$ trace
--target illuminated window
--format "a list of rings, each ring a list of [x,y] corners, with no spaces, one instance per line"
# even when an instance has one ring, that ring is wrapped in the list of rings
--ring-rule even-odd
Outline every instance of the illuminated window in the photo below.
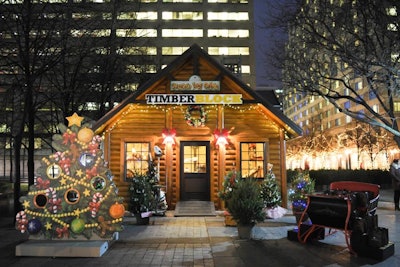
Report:
[[[397,16],[397,11],[396,7],[389,7],[391,8],[387,8],[386,11],[389,16]]]
[[[114,90],[117,91],[133,91],[138,90],[136,89],[140,86],[139,85],[138,83],[126,83],[122,84],[118,83],[118,84],[114,86]],[[118,104],[117,102],[116,105]]]
[[[207,147],[203,145],[197,145],[193,146],[185,145],[184,148],[184,172],[187,173],[206,173],[207,169],[206,167],[207,165]]]
[[[188,49],[188,47],[162,47],[162,55],[180,55]]]
[[[355,90],[359,90],[362,89],[362,85],[363,87],[362,82],[363,81],[359,81],[355,83]]]
[[[211,55],[249,55],[249,48],[247,47],[209,47],[208,49],[208,53]]]
[[[157,50],[156,47],[122,47],[124,48],[117,49],[116,53],[120,55],[155,55],[157,54]]]
[[[248,12],[207,12],[208,20],[227,20],[244,21],[248,21],[249,19]]]
[[[394,102],[394,111],[396,112],[400,112],[400,102]]]
[[[208,3],[229,3],[227,2],[236,3],[248,3],[248,0],[229,0],[231,1],[225,0],[208,0]]]
[[[201,3],[204,1],[202,0],[163,0],[164,3]]]
[[[387,26],[387,30],[392,31],[398,31],[398,26],[397,25],[393,23],[389,23]]]
[[[243,30],[235,29],[237,30],[221,29],[209,29],[208,32],[208,37],[214,37],[233,38],[245,38],[249,37],[249,30]]]
[[[400,56],[399,58],[400,54],[398,53],[392,53],[391,55],[391,59],[393,63],[397,63],[400,62]]]
[[[105,55],[109,54],[109,49],[104,47],[95,47],[97,48],[93,48],[93,51],[97,54],[101,55]]]
[[[203,37],[203,30],[201,29],[163,29],[162,32],[162,37]]]
[[[245,74],[250,74],[250,66],[248,65],[242,65],[241,68],[241,72]]]
[[[71,31],[71,36],[74,37],[90,36],[93,37],[106,37],[110,35],[111,31],[110,29],[104,29],[90,30],[92,31],[86,30],[80,30],[74,29],[72,30]]]
[[[86,102],[85,104],[81,105],[80,106],[81,109],[90,110],[98,110],[99,108],[99,103],[93,102]]]
[[[157,37],[157,30],[155,29],[117,29],[116,32],[116,36],[119,37]]]
[[[150,144],[146,142],[125,142],[124,161],[124,168],[125,180],[132,178],[134,174],[138,173],[139,174],[147,174],[149,166]]]
[[[96,17],[97,15],[96,13],[92,12],[88,12],[86,13],[72,13],[72,18],[75,19],[91,18]]]
[[[157,72],[157,68],[156,65],[127,65],[126,68],[126,73],[155,73]]]
[[[240,160],[240,164],[242,177],[264,178],[265,168],[265,143],[240,143],[241,147],[240,151],[241,155]]]
[[[145,12],[121,12],[117,17],[117,19],[122,20],[157,20],[157,12],[152,11],[149,11]]]
[[[10,132],[10,130],[7,126],[7,124],[1,124],[0,127],[0,133],[5,133]]]
[[[165,20],[202,20],[203,18],[203,13],[201,12],[175,12],[165,11],[163,12],[162,13],[162,19]]]

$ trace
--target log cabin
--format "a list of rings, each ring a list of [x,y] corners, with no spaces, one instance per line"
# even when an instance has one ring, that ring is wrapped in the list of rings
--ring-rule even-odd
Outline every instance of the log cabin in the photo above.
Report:
[[[194,43],[189,49],[150,79],[94,124],[93,129],[104,138],[104,156],[114,176],[114,181],[119,189],[119,193],[128,203],[130,179],[133,172],[144,172],[148,170],[149,161],[157,162],[160,182],[165,188],[168,207],[173,210],[178,201],[193,200],[213,201],[217,209],[223,208],[223,203],[218,197],[218,193],[227,174],[231,171],[239,171],[243,177],[251,177],[263,179],[267,171],[268,164],[272,164],[274,173],[281,189],[282,206],[287,207],[287,195],[285,153],[285,140],[301,135],[301,128],[284,115],[272,102],[277,100],[273,91],[262,95],[243,83],[238,77],[200,47]]]

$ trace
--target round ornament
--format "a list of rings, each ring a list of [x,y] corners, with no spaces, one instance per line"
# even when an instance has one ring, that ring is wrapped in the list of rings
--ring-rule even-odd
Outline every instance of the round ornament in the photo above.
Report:
[[[69,189],[65,192],[64,197],[65,201],[69,204],[77,204],[79,202],[80,198],[80,192],[76,189]]]
[[[61,176],[62,170],[60,166],[56,164],[52,164],[49,166],[48,167],[46,172],[49,179],[53,179],[53,180],[57,179]]]
[[[85,222],[84,220],[79,218],[76,218],[71,222],[70,227],[71,231],[77,234],[79,234],[83,232],[85,228]]]
[[[198,127],[204,127],[207,119],[207,117],[206,113],[204,109],[201,105],[189,105],[185,113],[185,119],[186,121],[189,126]],[[199,117],[194,117],[193,118],[192,113],[197,112],[200,114]]]
[[[84,167],[92,167],[95,163],[95,156],[89,153],[82,153],[79,158],[79,160],[80,164]]]
[[[123,217],[125,212],[125,209],[124,205],[117,202],[114,203],[114,204],[110,206],[109,211],[110,216],[115,219],[117,219]]]
[[[28,221],[28,226],[27,228],[29,233],[31,234],[35,234],[39,233],[42,228],[42,224],[40,220],[35,218]]]
[[[48,202],[48,199],[46,195],[44,194],[38,194],[34,196],[34,202],[33,200],[35,207],[40,208],[44,208]]]
[[[84,143],[88,143],[93,140],[94,132],[92,130],[86,127],[81,129],[80,129],[77,136],[78,140]]]
[[[97,191],[102,191],[106,186],[106,179],[100,176],[96,176],[91,179],[90,183],[93,189]]]

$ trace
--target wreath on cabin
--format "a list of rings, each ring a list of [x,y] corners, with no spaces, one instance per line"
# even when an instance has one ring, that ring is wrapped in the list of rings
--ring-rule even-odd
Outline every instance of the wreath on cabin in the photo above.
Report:
[[[202,105],[189,105],[186,110],[185,115],[185,119],[187,123],[189,126],[198,127],[204,127],[207,119],[207,115]],[[198,112],[200,114],[199,117],[194,117],[193,114],[194,112]]]

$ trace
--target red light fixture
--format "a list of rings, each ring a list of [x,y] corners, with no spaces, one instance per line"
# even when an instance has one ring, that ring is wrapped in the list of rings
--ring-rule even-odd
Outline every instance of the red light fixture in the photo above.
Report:
[[[229,131],[225,129],[220,129],[222,130],[216,129],[215,129],[213,133],[214,137],[214,142],[217,147],[223,147],[229,144],[229,140],[228,135],[229,137]]]
[[[162,131],[162,136],[164,139],[163,144],[167,145],[168,144],[175,145],[175,141],[176,131],[175,129],[169,129],[167,128]]]

